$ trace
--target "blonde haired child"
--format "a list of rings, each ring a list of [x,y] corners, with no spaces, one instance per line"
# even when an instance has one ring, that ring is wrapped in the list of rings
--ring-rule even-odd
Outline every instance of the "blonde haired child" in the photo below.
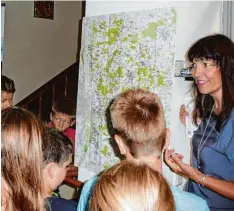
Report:
[[[102,173],[97,182],[93,190],[93,193],[90,202],[90,210],[95,211],[133,211],[175,211],[175,204],[172,193],[168,184],[161,174],[144,164],[137,164],[127,161],[123,161]]]

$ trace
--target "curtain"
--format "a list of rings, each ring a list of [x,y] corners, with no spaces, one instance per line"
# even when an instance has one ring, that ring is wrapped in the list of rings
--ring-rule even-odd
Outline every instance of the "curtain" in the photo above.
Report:
[[[233,41],[234,41],[234,2],[232,1],[223,1],[223,8],[222,19],[223,31],[222,29],[223,34],[227,36]]]

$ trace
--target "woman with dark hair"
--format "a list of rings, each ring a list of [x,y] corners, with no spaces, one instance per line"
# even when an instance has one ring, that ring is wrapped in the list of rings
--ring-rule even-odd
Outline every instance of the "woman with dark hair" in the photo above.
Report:
[[[166,150],[165,157],[166,162],[174,172],[189,178],[186,190],[199,196],[206,200],[209,206],[212,211],[234,210],[234,44],[230,39],[225,36],[220,34],[216,34],[202,38],[195,43],[189,50],[187,55],[188,59],[191,64],[191,70],[194,80],[192,87],[195,103],[195,107],[193,113],[193,121],[198,125],[199,120],[201,122],[196,132],[195,130],[192,140],[192,166],[185,164],[182,160],[183,156],[171,150]],[[180,112],[180,118],[183,123],[186,113],[185,108],[183,105]]]

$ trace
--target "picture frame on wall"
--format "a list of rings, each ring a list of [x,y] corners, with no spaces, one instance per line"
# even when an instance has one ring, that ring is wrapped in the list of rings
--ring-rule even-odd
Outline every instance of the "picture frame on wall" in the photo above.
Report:
[[[37,18],[41,18],[53,20],[54,18],[54,1],[34,1],[34,17]]]

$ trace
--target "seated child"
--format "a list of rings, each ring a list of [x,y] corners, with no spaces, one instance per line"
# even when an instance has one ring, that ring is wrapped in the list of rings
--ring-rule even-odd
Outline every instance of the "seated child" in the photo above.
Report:
[[[73,148],[73,152],[74,152],[75,140],[75,130],[72,128],[71,127],[75,124],[76,112],[76,103],[72,100],[68,98],[63,98],[63,99],[55,101],[53,105],[52,106],[52,110],[50,114],[50,118],[51,122],[47,125],[50,127],[53,127],[64,134],[65,135],[72,141]]]
[[[162,105],[158,96],[152,92],[140,89],[129,89],[119,95],[112,101],[108,111],[109,111],[111,123],[113,128],[109,132],[113,131],[112,137],[115,141],[119,149],[119,152],[124,156],[126,160],[137,163],[144,163],[153,169],[161,173],[162,173],[162,155],[164,150],[168,147],[170,138],[170,133],[169,129],[166,129],[166,124]],[[205,200],[197,196],[180,190],[179,188],[171,186],[171,190],[175,200],[177,211],[193,211],[197,210],[202,211],[208,211],[209,209]],[[80,197],[77,211],[89,210],[88,200],[92,194],[92,189],[98,177],[94,177],[84,184]]]
[[[15,86],[14,81],[7,77],[3,75],[1,75],[1,110],[5,109],[12,106],[13,102],[13,96],[15,92]]]
[[[45,197],[49,203],[47,203],[47,210],[56,211],[75,211],[78,205],[72,200],[68,200],[57,196],[53,196],[53,191],[57,189],[62,183],[66,176],[68,170],[72,161],[72,144],[69,138],[64,135],[56,130],[48,128],[45,133],[43,139],[42,145],[43,159],[43,169],[44,191]]]
[[[107,211],[145,211],[143,210],[152,211],[175,211],[175,204],[173,196],[169,186],[167,182],[159,172],[155,171],[146,165],[141,163],[135,164],[132,162],[122,161],[122,162],[114,166],[107,170],[102,173],[94,187],[92,196],[90,202],[90,210],[95,211],[100,211],[98,210]]]

